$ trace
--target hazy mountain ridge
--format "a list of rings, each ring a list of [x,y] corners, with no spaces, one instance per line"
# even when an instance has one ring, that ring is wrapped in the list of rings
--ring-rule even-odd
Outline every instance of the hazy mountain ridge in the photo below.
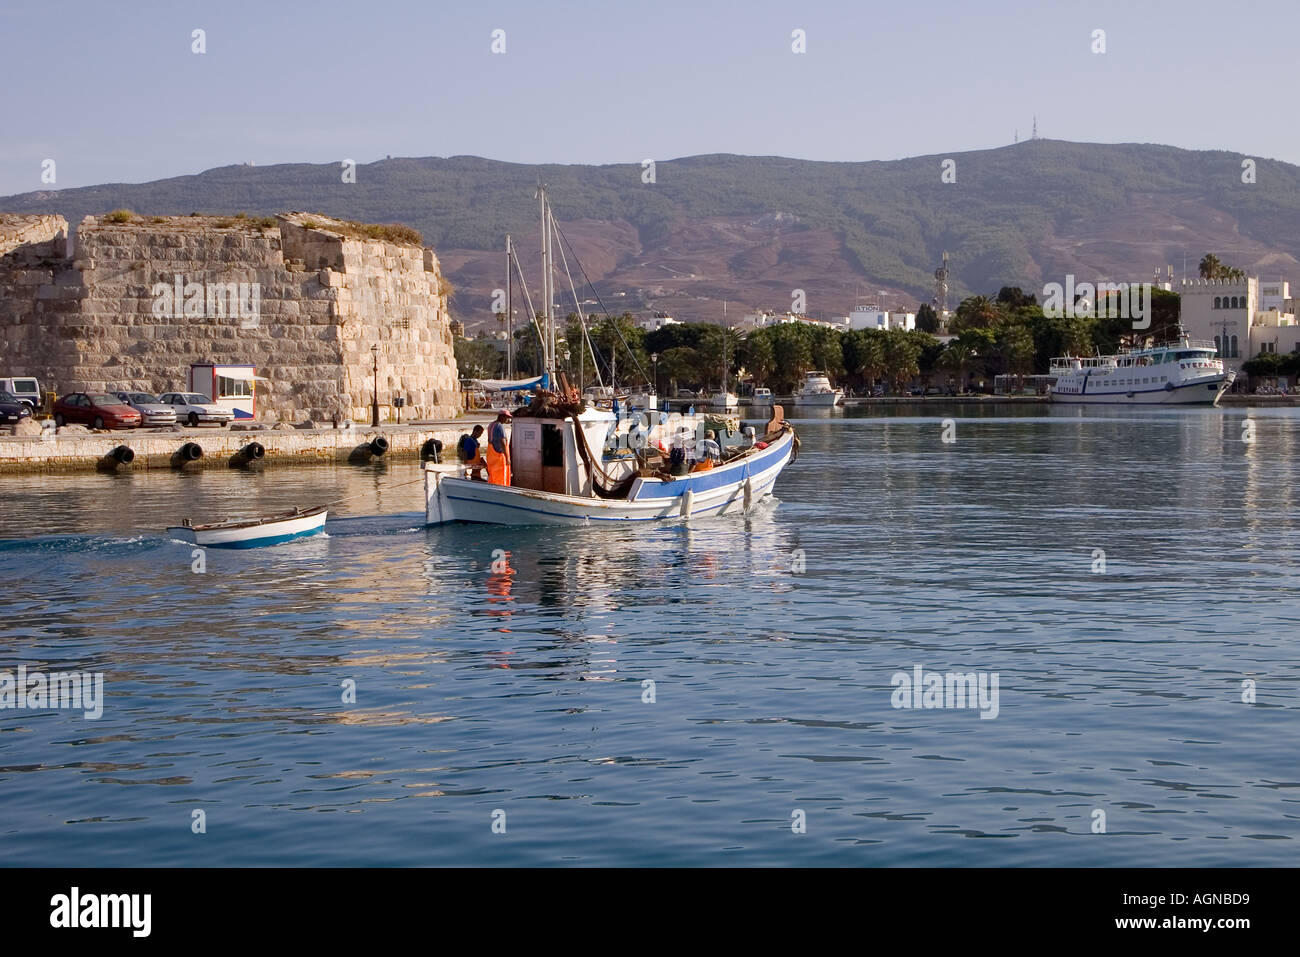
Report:
[[[62,213],[74,226],[83,216],[125,207],[146,214],[316,211],[359,221],[408,223],[421,231],[456,287],[455,312],[471,324],[488,319],[492,289],[502,284],[504,234],[511,231],[535,285],[539,226],[533,186],[547,182],[562,228],[610,309],[659,307],[684,319],[721,318],[725,299],[732,319],[754,307],[788,309],[793,289],[804,289],[812,315],[844,315],[856,300],[886,290],[884,305],[911,305],[932,295],[932,274],[944,249],[951,253],[952,306],[964,295],[1010,284],[1033,290],[1072,273],[1081,279],[1145,279],[1169,262],[1180,277],[1186,255],[1189,275],[1207,250],[1234,265],[1300,280],[1290,269],[1300,258],[1300,166],[1256,158],[1255,184],[1242,183],[1242,155],[1139,144],[1097,145],[1035,140],[997,149],[893,161],[837,163],[722,154],[657,162],[653,185],[642,182],[642,164],[599,166],[523,165],[470,157],[391,159],[357,167],[355,183],[342,183],[339,163],[225,167],[143,184],[116,184],[0,197],[0,211]],[[942,160],[955,159],[956,183],[941,182]]]

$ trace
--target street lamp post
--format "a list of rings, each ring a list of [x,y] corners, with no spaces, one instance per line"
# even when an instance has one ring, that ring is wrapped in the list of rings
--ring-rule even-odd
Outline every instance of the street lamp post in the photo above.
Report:
[[[653,382],[652,389],[657,398],[658,390],[657,367],[658,353],[653,351],[651,355],[652,363],[652,376]]]
[[[378,427],[379,423],[379,410],[377,398],[377,362],[379,350],[378,344],[371,346],[373,365],[372,396],[372,427]]]

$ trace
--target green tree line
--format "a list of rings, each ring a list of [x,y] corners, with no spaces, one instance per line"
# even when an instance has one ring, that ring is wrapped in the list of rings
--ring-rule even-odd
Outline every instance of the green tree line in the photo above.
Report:
[[[638,327],[631,313],[587,321],[587,347],[577,315],[568,316],[557,348],[559,364],[574,383],[595,384],[597,367],[606,385],[614,369],[619,386],[644,386],[656,378],[655,387],[671,396],[679,389],[711,391],[722,386],[724,373],[733,390],[738,378],[785,395],[795,391],[809,371],[824,371],[838,383],[860,392],[876,388],[898,393],[913,384],[965,386],[970,381],[990,382],[996,375],[1044,374],[1053,356],[1107,354],[1178,335],[1179,299],[1175,293],[1152,289],[1149,329],[1134,330],[1131,317],[1109,317],[1108,302],[1072,316],[1046,315],[1034,296],[1016,287],[1004,287],[993,297],[978,295],[964,299],[951,317],[946,344],[925,330],[840,330],[827,326],[795,322],[768,326],[745,333],[710,323],[675,323],[650,333]],[[463,340],[456,345],[462,376],[497,377],[504,374],[505,354],[478,340]],[[540,373],[540,352],[535,328],[530,325],[515,332],[516,374],[525,376]],[[927,313],[925,323],[937,329],[937,319]]]

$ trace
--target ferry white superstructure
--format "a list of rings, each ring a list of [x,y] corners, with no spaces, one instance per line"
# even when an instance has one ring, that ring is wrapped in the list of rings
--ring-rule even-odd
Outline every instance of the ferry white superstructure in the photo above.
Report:
[[[1050,390],[1051,401],[1061,403],[1166,405],[1171,404],[1215,404],[1234,380],[1235,372],[1225,369],[1213,342],[1183,338],[1176,341],[1111,356],[1080,357],[1068,356],[1051,359],[1050,374],[1057,378]]]

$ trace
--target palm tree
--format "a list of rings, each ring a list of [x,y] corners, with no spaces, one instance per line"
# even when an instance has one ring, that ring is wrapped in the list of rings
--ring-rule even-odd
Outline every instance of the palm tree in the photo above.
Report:
[[[1219,278],[1224,266],[1217,257],[1211,253],[1207,253],[1200,262],[1198,267],[1201,278],[1206,279],[1214,279]]]
[[[972,350],[959,342],[954,341],[949,343],[940,355],[937,364],[942,368],[957,375],[959,386],[959,391],[965,393],[965,373],[969,364],[974,357]]]
[[[899,392],[914,377],[919,374],[919,361],[920,349],[902,330],[890,330],[885,333],[883,346],[885,367],[893,385],[894,391]]]

